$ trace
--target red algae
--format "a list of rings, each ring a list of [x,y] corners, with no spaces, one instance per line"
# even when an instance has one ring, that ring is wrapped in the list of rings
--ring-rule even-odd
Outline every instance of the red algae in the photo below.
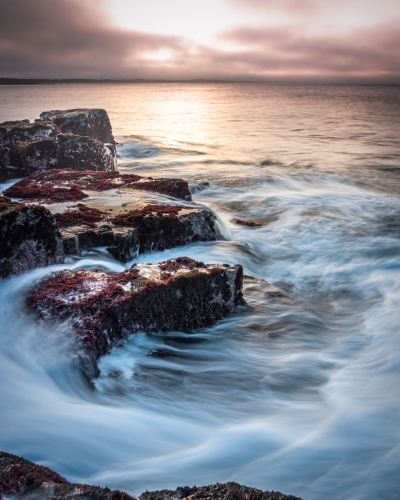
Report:
[[[170,272],[174,272],[180,269],[185,268],[192,269],[196,268],[204,267],[204,263],[195,260],[187,257],[179,257],[175,259],[170,259],[161,263],[158,267],[163,271],[169,271],[164,274],[169,274]]]
[[[78,204],[75,210],[67,210],[66,212],[60,213],[55,214],[55,216],[57,223],[60,228],[64,228],[79,225],[85,225],[93,228],[96,227],[96,222],[100,222],[106,214],[98,209],[89,207],[83,204]]]
[[[21,186],[18,182],[3,192],[7,195],[14,198],[20,198],[43,203],[56,203],[70,201],[78,201],[88,197],[89,196],[79,189],[75,188],[42,186],[37,183],[27,187]]]
[[[166,214],[168,215],[177,216],[180,210],[182,210],[184,207],[173,205],[164,205],[150,204],[146,206],[138,209],[132,210],[126,213],[120,214],[111,219],[112,223],[118,226],[129,226],[137,224],[140,220],[147,215],[158,214],[162,215]]]

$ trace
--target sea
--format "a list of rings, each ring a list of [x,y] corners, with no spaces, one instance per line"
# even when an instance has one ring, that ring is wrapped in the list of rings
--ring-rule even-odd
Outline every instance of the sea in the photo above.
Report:
[[[0,121],[38,118],[41,111],[85,107],[107,109],[117,143],[119,171],[154,177],[182,177],[189,182],[195,206],[208,206],[218,217],[221,239],[143,255],[125,265],[115,260],[103,249],[67,259],[65,264],[36,269],[0,282],[0,448],[54,469],[70,481],[107,486],[137,495],[146,490],[232,481],[262,489],[277,490],[309,500],[400,500],[400,86],[203,83],[81,84],[0,86]],[[244,295],[249,307],[209,327],[188,333],[134,334],[113,348],[100,362],[101,375],[90,389],[73,371],[63,340],[68,335],[69,325],[42,323],[24,307],[26,295],[38,281],[61,269],[101,269],[117,273],[134,262],[153,263],[184,255],[208,263],[242,264],[245,272]],[[118,193],[111,191],[91,195],[105,206],[119,203]],[[143,200],[176,203],[170,198],[142,192]],[[234,218],[258,222],[260,227],[243,227],[232,222]],[[0,184],[0,191],[14,182]]]

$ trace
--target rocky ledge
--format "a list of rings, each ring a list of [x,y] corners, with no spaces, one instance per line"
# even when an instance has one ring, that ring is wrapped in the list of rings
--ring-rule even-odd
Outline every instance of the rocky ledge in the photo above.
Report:
[[[173,205],[150,204],[130,210],[121,208],[117,211],[107,212],[83,204],[79,204],[62,213],[54,214],[64,242],[65,254],[78,255],[83,251],[106,246],[108,251],[118,260],[125,262],[141,254],[184,245],[197,241],[212,241],[217,239],[214,214],[206,209],[189,208]]]
[[[39,206],[28,206],[21,203],[13,202],[8,197],[0,196],[0,279],[13,275],[19,274],[30,269],[64,262],[63,242],[53,216],[47,208]]]
[[[24,176],[44,170],[55,169],[92,170],[97,171],[115,171],[116,167],[116,153],[115,146],[108,144],[99,141],[88,137],[76,135],[58,134],[52,138],[39,140],[18,145],[13,148],[10,152],[10,159],[11,165],[24,172]]]
[[[41,120],[46,120],[54,122],[60,128],[63,133],[76,135],[87,136],[105,143],[115,144],[110,121],[107,112],[103,109],[71,109],[67,110],[55,110],[43,112],[40,115]]]
[[[151,191],[188,201],[192,200],[187,181],[177,178],[166,178],[154,179],[150,177],[146,178],[133,174],[121,174],[117,171],[111,172],[96,172],[89,170],[78,171],[69,169],[70,170],[50,170],[34,174],[14,184],[3,193],[8,196],[48,204],[66,201],[77,201],[88,197],[87,191],[104,191],[115,188]]]
[[[10,162],[10,154],[13,148],[21,144],[53,137],[62,132],[57,125],[50,121],[36,121],[33,123],[28,120],[22,120],[20,121],[11,121],[0,123],[0,179],[14,178],[21,174],[20,172],[15,169],[9,168]]]
[[[127,335],[138,331],[159,332],[176,330],[186,332],[209,325],[233,312],[240,306],[245,305],[242,293],[243,271],[241,266],[217,265],[207,265],[186,257],[168,260],[156,265],[134,265],[130,269],[114,274],[92,271],[63,271],[54,273],[52,277],[40,283],[27,297],[27,306],[37,312],[43,320],[69,321],[74,333],[71,343],[76,353],[79,366],[88,381],[100,374],[96,363],[99,357],[109,352],[110,348]]]
[[[0,500],[14,497],[19,499],[74,500],[90,499],[95,500],[136,500],[135,498],[121,491],[82,484],[70,483],[64,478],[49,468],[38,465],[23,458],[4,452],[0,452]],[[301,500],[300,498],[272,491],[264,491],[244,486],[233,482],[201,487],[178,487],[175,491],[165,490],[141,493],[139,500],[169,500],[173,499],[180,500]]]

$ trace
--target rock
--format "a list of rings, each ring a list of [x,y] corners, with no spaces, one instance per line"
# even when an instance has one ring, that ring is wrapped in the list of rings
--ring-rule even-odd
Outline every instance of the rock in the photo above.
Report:
[[[68,110],[56,110],[43,112],[39,115],[41,120],[49,120],[53,122],[60,128],[63,133],[75,135],[87,136],[105,143],[115,144],[110,121],[107,112],[103,109],[72,109]]]
[[[0,500],[18,493],[18,499],[53,500],[82,500],[86,499],[99,500],[138,500],[126,493],[116,490],[112,491],[108,488],[71,483],[49,468],[38,465],[23,458],[4,452],[0,452]],[[182,500],[186,499],[195,500],[301,500],[300,498],[272,491],[264,491],[231,482],[201,487],[189,486],[179,487],[175,490],[147,491],[139,495],[139,500]]]
[[[150,332],[159,332],[177,330],[187,332],[197,328],[205,327],[235,311],[238,307],[245,304],[242,293],[243,271],[241,266],[215,265],[206,265],[186,257],[181,257],[163,262],[157,265],[138,265],[122,272],[111,275],[100,272],[78,271],[64,271],[53,273],[52,277],[40,283],[27,297],[27,306],[36,311],[44,320],[69,321],[73,330],[72,344],[76,351],[79,367],[86,378],[90,380],[99,374],[97,363],[99,357],[109,352],[112,346],[129,334],[142,330]]]
[[[98,171],[115,171],[116,163],[116,153],[115,146],[103,143],[94,139],[87,137],[76,135],[59,134],[50,139],[44,139],[19,145],[12,149],[10,153],[10,159],[13,166],[25,170],[25,176],[42,170],[57,169],[91,170]]]
[[[50,138],[60,133],[61,131],[57,125],[50,121],[37,121],[33,124],[28,120],[23,120],[19,121],[11,121],[0,123],[0,168],[0,179],[14,178],[13,175],[19,176],[20,172],[16,172],[12,169],[3,168],[10,166],[10,152],[17,145],[38,140]]]
[[[279,492],[271,491],[263,491],[255,488],[244,486],[234,482],[218,483],[213,485],[201,487],[192,486],[179,487],[175,490],[165,490],[149,492],[147,491],[139,496],[139,500],[172,500],[170,499],[181,500],[187,499],[194,500],[301,500],[300,498],[290,495],[285,495]]]
[[[2,500],[18,494],[18,499],[47,500],[73,500],[77,499],[116,500],[134,500],[134,498],[127,494],[116,490],[113,491],[108,488],[104,488],[82,484],[69,483],[66,479],[50,469],[46,467],[38,465],[21,457],[4,452],[0,452],[0,500]]]
[[[79,205],[55,216],[63,238],[65,253],[78,255],[83,250],[87,250],[101,246],[106,246],[108,251],[118,260],[126,262],[140,254],[180,246],[197,241],[212,241],[217,239],[215,222],[216,218],[213,213],[205,209],[190,208],[173,205],[150,204],[127,211],[117,210],[112,213],[103,211],[83,204]]]
[[[74,201],[81,200],[87,197],[85,190],[98,191],[104,191],[112,188],[142,190],[156,192],[188,201],[192,200],[187,182],[182,179],[160,179],[146,178],[133,174],[121,174],[117,172],[98,172],[87,170],[80,171],[72,170],[47,170],[32,175],[16,183],[5,191],[6,195],[16,198],[20,198],[32,201],[50,204],[62,201]]]
[[[10,275],[16,275],[31,269],[64,262],[63,242],[53,216],[47,208],[39,206],[29,206],[19,203],[13,202],[5,196],[0,196],[0,280]]]
[[[250,227],[262,227],[262,224],[252,221],[248,221],[235,218],[235,219],[232,220],[232,222],[238,225],[240,225]]]

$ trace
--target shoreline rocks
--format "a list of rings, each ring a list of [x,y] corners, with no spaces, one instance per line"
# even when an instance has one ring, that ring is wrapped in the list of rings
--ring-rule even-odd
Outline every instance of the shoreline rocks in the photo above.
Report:
[[[104,143],[108,143],[115,144],[110,121],[107,112],[103,109],[82,109],[59,110],[45,111],[40,114],[40,119],[54,122],[61,130],[64,134],[68,134],[86,136]]]
[[[57,473],[46,467],[38,465],[21,457],[8,453],[0,451],[0,500],[15,496],[20,499],[72,500],[82,500],[86,499],[99,500],[137,500],[136,498],[122,491],[83,484],[71,483]],[[179,487],[175,490],[146,491],[139,496],[139,500],[169,500],[173,499],[180,500],[188,499],[193,500],[301,500],[300,498],[290,495],[285,495],[279,492],[261,490],[241,485],[234,482],[229,482],[200,487],[190,486]]]
[[[157,265],[134,265],[129,269],[112,275],[94,271],[71,271],[67,270],[56,273],[50,278],[39,283],[27,298],[27,306],[38,314],[44,320],[62,321],[69,320],[74,334],[72,342],[76,352],[79,366],[86,379],[90,381],[100,373],[97,364],[99,357],[108,353],[113,345],[130,334],[141,330],[151,332],[163,332],[176,330],[188,332],[194,329],[209,326],[246,304],[242,296],[243,273],[242,266],[214,265],[206,265],[185,256],[165,261]]]
[[[85,191],[105,191],[114,188],[140,190],[155,192],[187,201],[192,201],[191,195],[187,181],[178,178],[165,178],[155,179],[151,177],[147,178],[134,174],[121,174],[117,171],[111,172],[97,172],[89,170],[60,170],[56,169],[39,172],[23,179],[14,184],[3,193],[14,198],[20,198],[31,201],[50,204],[65,201],[77,201],[88,197]]]
[[[53,264],[64,263],[64,257],[63,242],[54,218],[50,211],[46,208],[41,206],[30,206],[15,202],[5,196],[0,196],[0,279],[13,275],[17,275],[28,270]]]
[[[24,171],[26,175],[49,169],[64,169],[104,171],[115,171],[116,167],[116,153],[115,146],[87,137],[76,135],[58,134],[52,138],[33,141],[15,146],[10,153],[10,161],[13,166]]]

